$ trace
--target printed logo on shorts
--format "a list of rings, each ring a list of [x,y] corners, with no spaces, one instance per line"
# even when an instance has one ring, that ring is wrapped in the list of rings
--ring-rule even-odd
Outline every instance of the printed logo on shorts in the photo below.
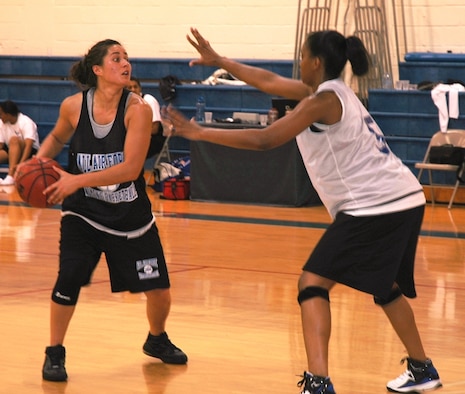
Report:
[[[158,269],[158,265],[157,258],[150,258],[152,259],[147,259],[136,261],[136,267],[138,274],[140,280],[145,280],[157,278],[161,275],[160,274]]]

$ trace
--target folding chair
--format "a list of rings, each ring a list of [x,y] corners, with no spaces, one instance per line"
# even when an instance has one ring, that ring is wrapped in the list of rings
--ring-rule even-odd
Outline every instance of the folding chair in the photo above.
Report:
[[[460,185],[460,181],[459,178],[462,178],[464,171],[464,166],[445,164],[430,163],[430,151],[432,146],[439,146],[447,144],[459,147],[465,147],[465,130],[449,130],[445,132],[438,131],[432,136],[427,149],[423,162],[419,163],[415,163],[415,168],[420,169],[417,178],[421,183],[421,178],[424,170],[428,171],[429,184],[422,184],[425,187],[429,187],[431,190],[431,201],[433,205],[435,201],[434,189],[438,187],[452,189],[452,193],[448,205],[448,209],[451,209],[455,196]],[[433,171],[445,171],[457,173],[457,175],[454,185],[441,184],[433,182]]]
[[[154,163],[152,171],[149,176],[146,183],[148,186],[154,176],[154,171],[157,166],[160,162],[163,157],[167,162],[171,161],[169,148],[169,144],[170,136],[167,136],[167,137],[164,142],[163,146],[161,150],[157,155],[157,157]]]

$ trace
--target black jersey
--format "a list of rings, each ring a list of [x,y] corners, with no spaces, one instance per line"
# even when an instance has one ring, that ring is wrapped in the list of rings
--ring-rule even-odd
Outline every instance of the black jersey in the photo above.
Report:
[[[153,221],[150,202],[146,190],[145,181],[142,168],[137,179],[125,183],[98,187],[87,187],[80,189],[65,199],[63,203],[63,213],[76,214],[97,224],[121,232],[129,232],[138,230],[146,226]],[[83,93],[81,113],[77,128],[70,142],[68,171],[73,174],[79,174],[102,170],[124,161],[124,145],[127,131],[124,124],[125,109],[129,91],[124,90],[118,106],[117,113],[108,133],[100,138],[96,136],[90,119],[87,101],[88,90]]]

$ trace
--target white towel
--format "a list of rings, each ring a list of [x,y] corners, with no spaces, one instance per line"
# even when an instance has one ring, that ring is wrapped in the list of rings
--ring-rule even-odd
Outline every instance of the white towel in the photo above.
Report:
[[[452,84],[449,93],[449,117],[454,119],[458,119],[459,115],[459,92],[463,92],[465,89],[463,85],[456,83],[457,84]]]
[[[459,116],[459,92],[465,90],[465,87],[462,85],[457,83],[455,84],[438,84],[431,92],[431,96],[434,103],[438,109],[439,121],[440,129],[443,133],[447,131],[448,127],[449,118],[457,119]],[[447,105],[446,94],[449,93],[449,108]]]

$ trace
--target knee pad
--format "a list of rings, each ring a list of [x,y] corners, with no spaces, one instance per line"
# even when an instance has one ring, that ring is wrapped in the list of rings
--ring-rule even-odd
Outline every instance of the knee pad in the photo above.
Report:
[[[65,290],[57,284],[54,287],[51,298],[55,303],[62,305],[72,306],[76,305],[79,295],[80,291],[80,287],[76,288],[72,290]]]
[[[374,296],[374,302],[376,305],[383,306],[387,305],[392,302],[398,298],[402,296],[402,292],[399,287],[395,287],[397,288],[392,289],[389,295],[386,299]]]
[[[82,286],[88,283],[85,276],[79,276],[78,273],[71,270],[64,269],[60,269],[52,294],[52,300],[56,303],[62,305],[76,305],[80,292]]]
[[[299,292],[298,296],[298,300],[299,306],[303,302],[309,299],[316,297],[320,297],[328,301],[329,303],[329,291],[324,288],[316,286],[308,286]]]

